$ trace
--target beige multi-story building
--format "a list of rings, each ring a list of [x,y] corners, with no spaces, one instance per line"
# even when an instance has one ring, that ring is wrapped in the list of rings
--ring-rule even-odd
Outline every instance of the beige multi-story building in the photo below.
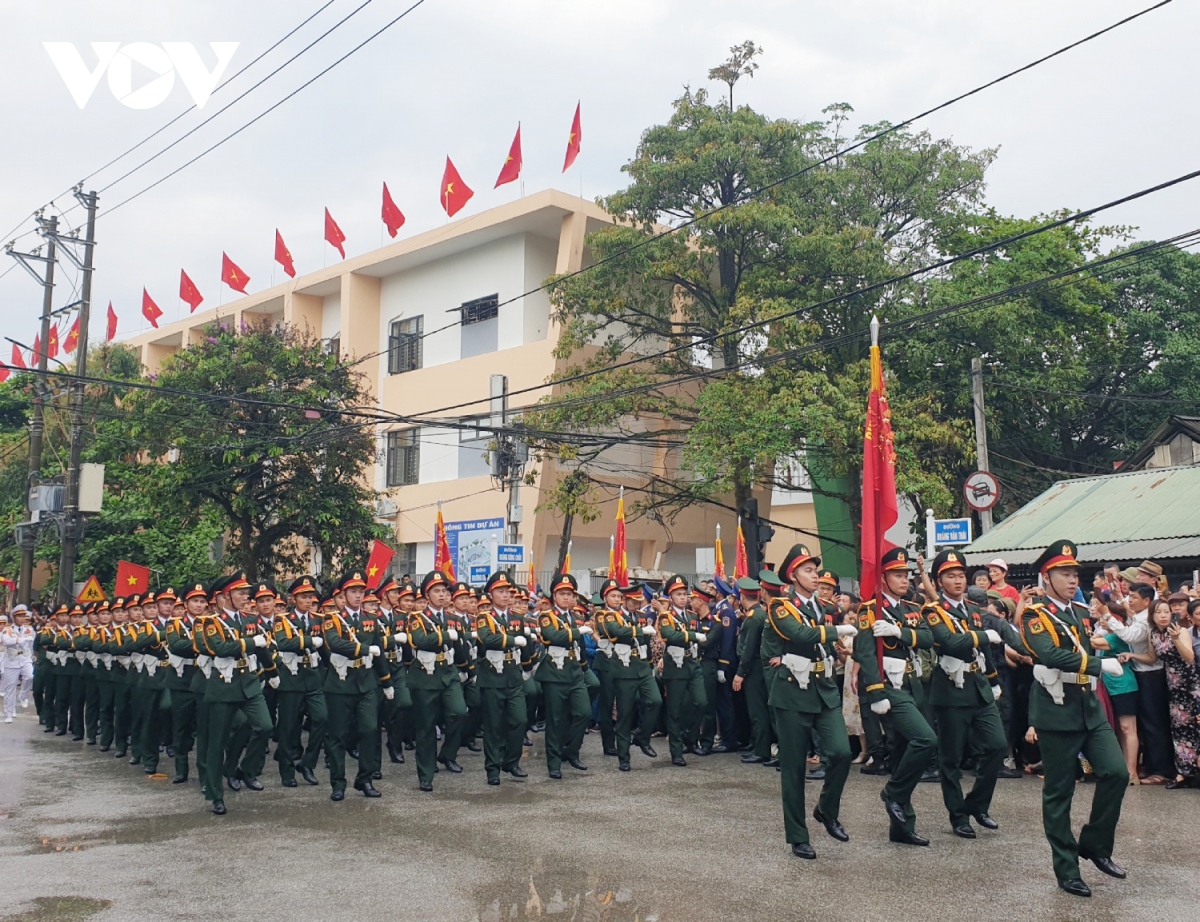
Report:
[[[546,383],[562,365],[554,354],[558,333],[547,292],[539,289],[547,277],[587,265],[586,236],[611,221],[596,203],[548,189],[307,274],[130,339],[151,372],[172,352],[198,340],[217,319],[238,324],[289,324],[312,331],[347,356],[360,359],[378,408],[406,418],[430,417],[429,424],[380,424],[374,478],[377,517],[395,529],[396,573],[422,573],[433,566],[435,521],[439,503],[464,578],[497,567],[499,545],[521,545],[525,562],[514,565],[521,580],[532,566],[544,584],[558,558],[563,516],[537,507],[567,468],[550,460],[532,464],[535,480],[512,497],[493,479],[487,453],[492,431],[472,427],[492,423],[494,375],[506,376],[512,414],[554,391],[517,392]],[[727,565],[732,568],[737,517],[731,509],[697,505],[666,523],[638,517],[627,524],[629,567],[699,574],[711,574],[713,538],[720,522]],[[603,484],[594,488],[601,505],[599,518],[589,523],[573,520],[572,567],[579,577],[607,566],[619,483],[635,491],[676,464],[675,453],[650,442],[609,448],[602,457]],[[807,523],[812,517],[793,507],[786,514]],[[761,495],[761,513],[769,516],[772,496]],[[789,506],[804,505],[804,494],[787,496]],[[510,505],[514,507],[515,541],[508,527]]]

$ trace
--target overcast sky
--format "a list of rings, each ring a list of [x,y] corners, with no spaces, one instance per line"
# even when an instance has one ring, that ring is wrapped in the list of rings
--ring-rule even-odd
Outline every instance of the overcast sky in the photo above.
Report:
[[[517,184],[491,190],[518,122],[522,122],[526,193],[551,186],[590,198],[616,190],[643,128],[664,121],[683,84],[700,87],[731,45],[750,38],[765,48],[757,75],[738,84],[736,99],[770,116],[813,120],[831,102],[850,102],[860,122],[903,119],[1150,5],[1151,0],[1016,0],[990,4],[924,0],[427,0],[390,30],[218,150],[107,218],[102,213],[258,114],[408,7],[413,0],[373,0],[357,16],[175,149],[102,194],[91,337],[103,337],[104,309],[110,299],[120,316],[120,338],[148,327],[139,311],[145,285],[171,320],[179,316],[179,270],[185,267],[211,305],[217,304],[222,249],[250,273],[252,293],[283,277],[272,262],[274,230],[281,229],[301,274],[339,257],[323,240],[323,207],[331,208],[352,256],[381,245],[380,188],[385,180],[408,219],[402,236],[442,225],[437,190],[447,154],[476,192],[463,217],[519,196]],[[922,126],[964,145],[1001,148],[988,177],[990,203],[1018,216],[1092,206],[1200,167],[1194,66],[1200,3],[1177,0],[1152,14],[927,120]],[[188,107],[192,100],[180,79],[158,107],[138,111],[119,103],[104,78],[81,111],[42,44],[74,41],[89,69],[97,62],[89,42],[192,42],[211,66],[210,42],[240,42],[225,75],[235,73],[322,5],[324,0],[33,3],[1,0],[0,66],[6,91],[0,99],[0,234]],[[99,189],[228,102],[363,2],[335,0],[313,22],[166,132],[86,184]],[[1103,221],[1139,226],[1141,237],[1165,237],[1200,225],[1199,180],[1108,213]],[[40,309],[40,288],[0,254],[0,330],[31,342]],[[582,155],[569,173],[560,173],[575,102],[582,104]],[[55,304],[68,303],[75,273],[66,268]]]

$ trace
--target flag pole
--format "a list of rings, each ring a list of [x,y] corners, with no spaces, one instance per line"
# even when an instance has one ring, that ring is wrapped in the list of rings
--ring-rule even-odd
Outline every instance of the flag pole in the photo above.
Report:
[[[879,344],[879,335],[880,325],[877,315],[873,314],[870,325],[871,341],[872,348],[878,348]]]

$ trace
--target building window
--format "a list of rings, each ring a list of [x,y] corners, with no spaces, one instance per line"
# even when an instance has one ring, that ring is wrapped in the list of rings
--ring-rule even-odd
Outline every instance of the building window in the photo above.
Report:
[[[336,356],[340,355],[340,332],[324,341],[324,353]]]
[[[458,478],[491,475],[491,463],[487,453],[493,437],[490,431],[481,431],[477,428],[468,429],[464,428],[459,431]],[[484,422],[486,418],[463,421],[468,424],[473,424],[477,427],[480,422]]]
[[[423,348],[423,316],[394,320],[390,326],[390,332],[388,344],[388,373],[394,375],[422,368]]]
[[[489,296],[465,302],[459,308],[461,319],[461,359],[496,351],[498,347],[498,295],[494,294]]]
[[[420,432],[419,427],[389,432],[387,438],[387,486],[392,487],[419,483],[420,453]]]
[[[389,569],[389,575],[398,580],[406,576],[416,580],[416,561],[417,545],[413,543],[403,543],[398,546]]]

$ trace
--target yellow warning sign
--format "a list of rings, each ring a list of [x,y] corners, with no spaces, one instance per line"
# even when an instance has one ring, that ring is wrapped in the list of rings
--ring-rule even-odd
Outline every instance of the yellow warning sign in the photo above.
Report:
[[[98,602],[105,600],[106,596],[97,577],[94,574],[89,577],[82,590],[78,596],[76,601],[80,603]]]

